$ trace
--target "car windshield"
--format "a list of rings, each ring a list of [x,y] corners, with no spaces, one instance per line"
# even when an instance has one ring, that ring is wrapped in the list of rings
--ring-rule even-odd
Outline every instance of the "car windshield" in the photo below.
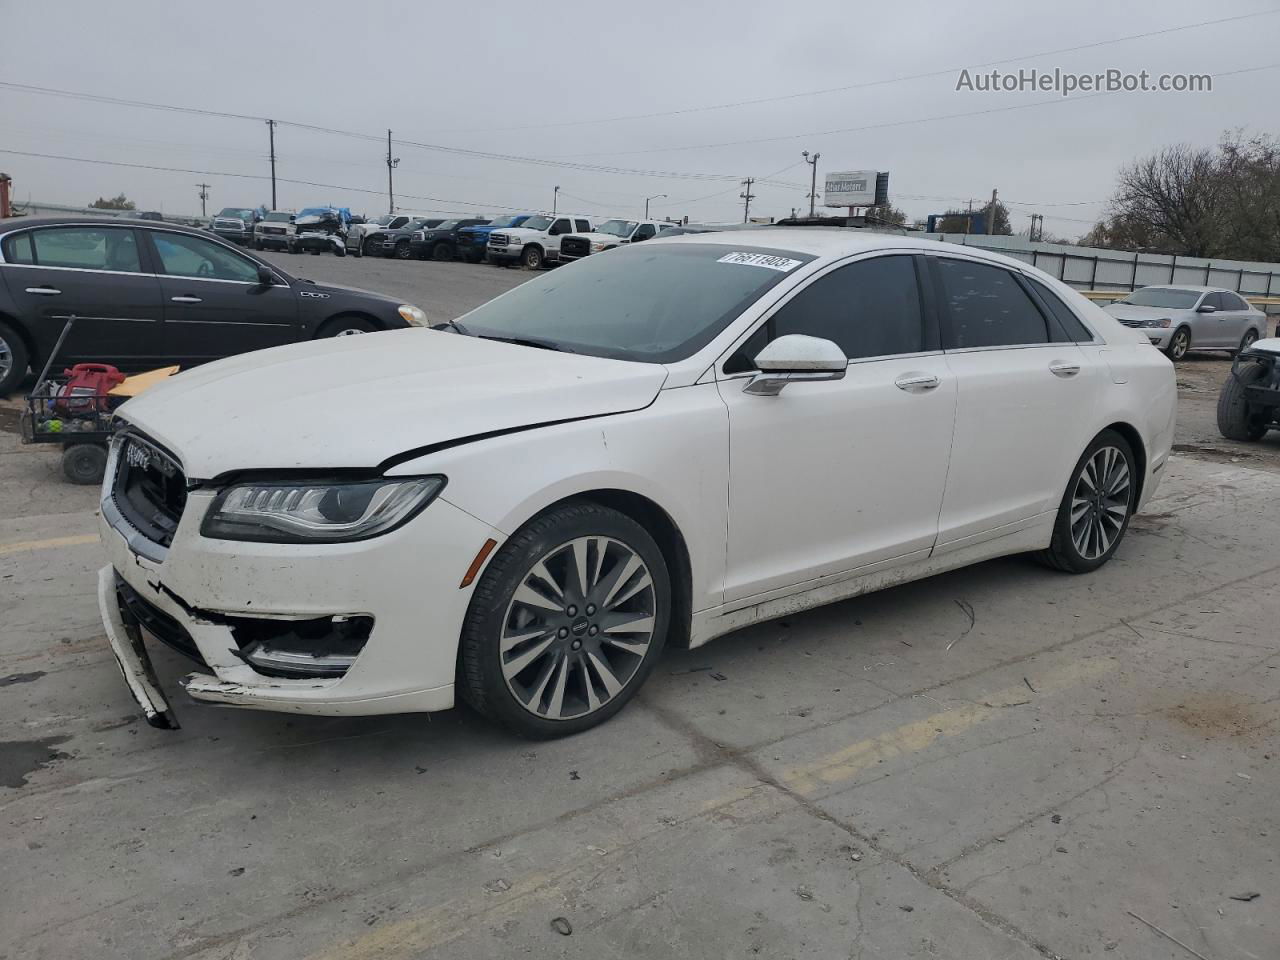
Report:
[[[393,215],[382,215],[369,222],[373,225],[386,226],[393,220]]]
[[[456,219],[452,220],[446,220],[439,223],[432,229],[438,229],[444,231],[456,229],[460,221]]]
[[[293,219],[293,215],[285,212],[272,212],[267,214],[265,220],[269,222],[288,222]]]
[[[609,220],[597,228],[596,232],[625,238],[630,236],[637,226],[637,221],[619,220]]]
[[[225,208],[217,215],[220,217],[243,219],[251,219],[253,211],[247,208]]]
[[[612,358],[660,363],[685,359],[707,344],[748,306],[812,256],[789,251],[708,244],[645,244],[623,248],[610,256],[591,257],[528,282],[465,315],[460,321],[468,333],[484,337],[534,340],[559,350]]]
[[[532,216],[523,223],[522,227],[534,230],[545,230],[549,228],[553,222],[552,218],[540,215],[538,216]]]
[[[495,219],[489,224],[494,227],[511,227],[517,225],[516,222],[519,218],[518,216],[509,216]]]
[[[1199,291],[1173,288],[1148,287],[1134,292],[1119,302],[1132,305],[1179,309],[1191,309],[1203,293]]]

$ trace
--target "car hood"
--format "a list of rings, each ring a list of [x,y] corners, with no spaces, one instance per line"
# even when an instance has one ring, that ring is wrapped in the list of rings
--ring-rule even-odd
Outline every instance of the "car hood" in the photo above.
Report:
[[[572,234],[575,237],[582,238],[592,242],[604,242],[619,243],[627,242],[629,238],[615,235],[595,232],[588,232]]]
[[[297,287],[298,292],[308,292],[350,295],[368,298],[390,304],[391,303],[399,304],[408,302],[361,288],[335,283],[314,281],[307,279],[300,278]]]
[[[238,470],[372,468],[401,453],[496,432],[641,409],[652,402],[668,376],[665,366],[561,353],[444,332],[418,329],[327,339],[254,352],[211,363],[177,375],[122,405],[118,415],[177,454],[190,479],[207,479]]]
[[[1103,308],[1108,314],[1118,319],[1142,319],[1168,317],[1187,312],[1185,308],[1155,307],[1116,303],[1106,304]]]

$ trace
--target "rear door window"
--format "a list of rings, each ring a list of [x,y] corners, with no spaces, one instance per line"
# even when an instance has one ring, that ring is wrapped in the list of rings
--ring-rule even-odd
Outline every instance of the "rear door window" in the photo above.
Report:
[[[1067,340],[1073,342],[1090,342],[1095,338],[1077,316],[1059,297],[1044,284],[1033,278],[1028,278],[1029,283],[1040,297],[1060,327]]]
[[[1234,293],[1226,292],[1222,292],[1220,295],[1223,305],[1223,309],[1234,311],[1241,311],[1249,309],[1248,304]]]
[[[575,221],[575,228],[578,232],[582,233],[591,232],[591,225],[589,221],[584,219],[579,219]]]
[[[24,232],[10,236],[4,240],[2,251],[4,260],[9,263],[18,264],[34,264],[34,258],[30,232]]]
[[[53,227],[34,230],[31,234],[35,263],[42,266],[139,273],[141,269],[137,240],[133,230],[127,228],[75,226],[71,227]]]
[[[949,330],[944,340],[946,349],[965,349],[1043,344],[1050,342],[1044,316],[1010,271],[994,266],[961,259],[934,257],[943,308],[949,318]]]
[[[258,282],[258,267],[256,263],[238,255],[220,245],[199,237],[156,231],[152,236],[164,272],[168,275],[199,279],[226,280],[254,283]]]

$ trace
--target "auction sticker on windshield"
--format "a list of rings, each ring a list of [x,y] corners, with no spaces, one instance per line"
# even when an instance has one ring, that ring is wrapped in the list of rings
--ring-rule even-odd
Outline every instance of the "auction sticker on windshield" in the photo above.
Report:
[[[767,268],[782,272],[787,272],[800,265],[802,261],[774,255],[736,251],[719,258],[718,262],[748,265]]]

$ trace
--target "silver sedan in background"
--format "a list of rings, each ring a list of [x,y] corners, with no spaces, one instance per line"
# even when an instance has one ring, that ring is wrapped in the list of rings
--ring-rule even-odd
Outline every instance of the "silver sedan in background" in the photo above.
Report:
[[[1175,361],[1183,358],[1190,348],[1236,351],[1246,349],[1266,334],[1266,315],[1249,304],[1236,293],[1222,288],[1203,286],[1148,286],[1106,306],[1105,310],[1126,326],[1143,329],[1151,342]]]

